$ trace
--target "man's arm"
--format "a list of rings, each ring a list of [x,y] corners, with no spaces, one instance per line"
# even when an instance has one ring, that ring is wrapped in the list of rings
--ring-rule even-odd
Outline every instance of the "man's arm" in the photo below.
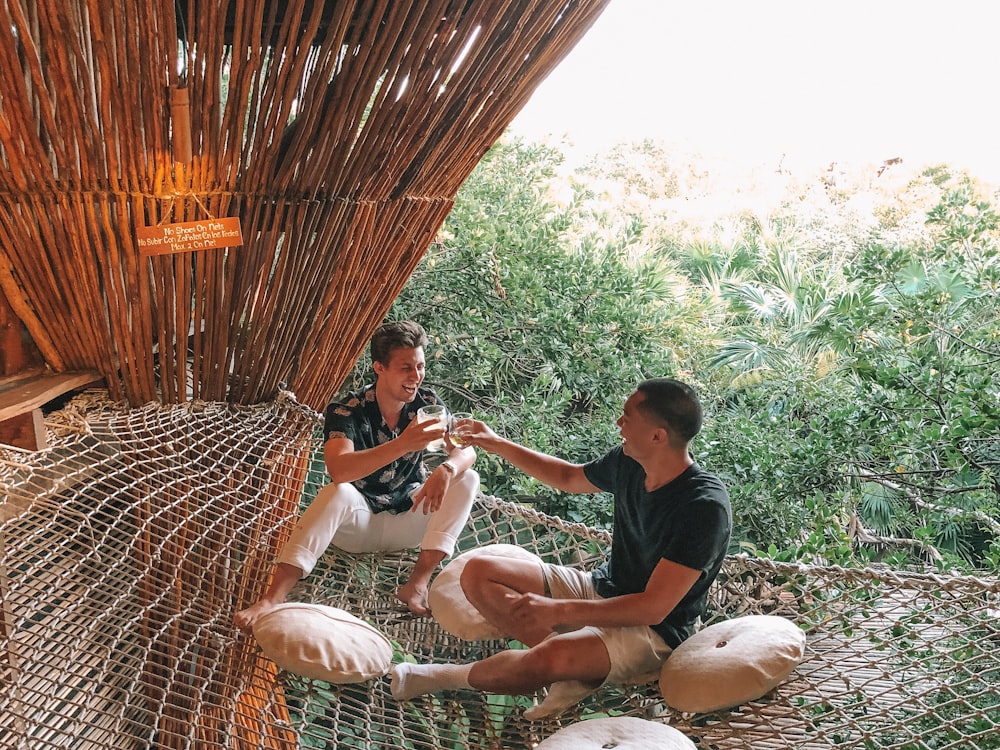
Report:
[[[664,559],[657,564],[643,592],[596,600],[563,599],[557,600],[530,593],[510,596],[510,616],[524,625],[560,631],[586,626],[611,627],[651,626],[658,624],[674,609],[700,577],[702,572]]]
[[[356,481],[370,475],[408,453],[424,450],[431,441],[443,436],[444,430],[437,421],[418,422],[415,418],[397,438],[372,448],[355,451],[352,439],[332,437],[324,445],[324,463],[333,483],[344,483]]]
[[[470,447],[460,448],[451,446],[446,460],[437,466],[429,476],[425,482],[412,497],[414,503],[411,509],[414,513],[421,509],[425,513],[435,512],[440,508],[451,482],[474,464],[476,456],[475,450]]]
[[[483,449],[500,457],[525,473],[554,488],[568,493],[579,494],[595,493],[601,491],[585,477],[582,465],[571,463],[562,459],[527,448],[497,435],[482,421],[473,421],[466,438],[472,446]]]

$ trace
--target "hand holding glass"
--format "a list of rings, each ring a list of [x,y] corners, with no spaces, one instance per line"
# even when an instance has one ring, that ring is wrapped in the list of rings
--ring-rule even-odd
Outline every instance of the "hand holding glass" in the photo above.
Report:
[[[451,415],[449,422],[449,431],[448,436],[450,441],[455,447],[464,448],[467,444],[465,437],[470,431],[471,426],[468,420],[472,420],[472,414],[465,412],[456,412]]]
[[[429,421],[438,421],[442,429],[447,431],[448,427],[448,414],[446,409],[443,405],[435,404],[420,407],[417,412],[417,421],[421,423]],[[426,448],[429,452],[445,452],[445,443],[443,437],[429,443]]]

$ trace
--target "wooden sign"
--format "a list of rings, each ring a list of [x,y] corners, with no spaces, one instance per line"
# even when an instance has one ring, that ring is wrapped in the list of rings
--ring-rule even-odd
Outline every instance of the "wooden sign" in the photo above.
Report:
[[[190,252],[234,246],[243,244],[239,217],[226,218],[167,224],[155,226],[139,226],[135,229],[140,255],[154,255]]]

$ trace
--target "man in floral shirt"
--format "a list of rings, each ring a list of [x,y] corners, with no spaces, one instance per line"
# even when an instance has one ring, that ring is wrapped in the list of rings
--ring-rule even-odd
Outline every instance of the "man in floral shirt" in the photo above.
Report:
[[[466,522],[480,481],[472,467],[476,451],[447,444],[448,458],[429,472],[422,454],[430,443],[445,436],[445,430],[438,421],[417,422],[416,414],[422,406],[443,403],[432,390],[423,386],[427,337],[421,326],[409,320],[384,324],[371,338],[371,355],[377,382],[330,404],[325,415],[324,459],[332,483],[323,488],[303,514],[279,556],[268,589],[260,600],[234,617],[236,626],[248,632],[261,615],[283,602],[299,578],[309,573],[329,544],[353,553],[421,547],[411,576],[398,590],[397,597],[415,614],[428,615],[427,594],[430,578],[439,564],[454,551],[457,538]]]

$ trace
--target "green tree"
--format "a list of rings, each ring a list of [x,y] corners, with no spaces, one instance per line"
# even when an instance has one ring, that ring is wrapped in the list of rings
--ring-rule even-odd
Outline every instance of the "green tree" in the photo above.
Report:
[[[862,516],[891,533],[915,535],[945,554],[980,562],[990,539],[1000,536],[997,519],[1000,496],[1000,384],[1000,329],[998,217],[993,208],[976,196],[972,185],[967,180],[948,192],[927,217],[931,234],[924,246],[871,246],[857,265],[860,280],[876,289],[881,302],[859,321],[856,403],[867,405],[858,424],[866,436],[867,455],[855,454],[849,471],[870,493]]]
[[[881,559],[900,565],[1000,566],[997,466],[1000,459],[998,301],[998,219],[972,183],[937,167],[903,184],[873,183],[870,176],[832,188],[821,179],[788,181],[785,196],[768,210],[738,207],[727,215],[700,218],[686,210],[690,191],[704,197],[720,183],[702,170],[643,144],[564,177],[559,151],[510,139],[493,147],[463,187],[444,227],[390,313],[422,322],[431,335],[429,381],[455,409],[470,410],[516,441],[581,462],[617,443],[615,422],[624,399],[640,378],[674,374],[698,386],[707,410],[706,426],[694,447],[699,461],[725,478],[733,495],[737,542],[763,555],[849,564]],[[477,462],[487,493],[533,502],[568,519],[606,524],[608,498],[563,498],[488,456]]]
[[[720,344],[706,366],[729,379],[716,380],[721,408],[712,427],[711,460],[726,467],[737,501],[745,541],[764,550],[774,543],[827,559],[844,557],[843,535],[826,530],[830,546],[801,544],[804,538],[815,540],[819,496],[864,553],[889,551],[896,563],[985,564],[997,534],[997,466],[1000,429],[996,375],[1000,354],[997,338],[997,216],[967,183],[948,193],[928,215],[924,239],[889,246],[875,238],[834,268],[808,252],[808,237],[795,243],[759,243],[758,252],[723,252],[724,261],[706,264],[702,248],[698,259],[706,289],[726,312],[720,324]],[[758,260],[733,269],[732,257]]]
[[[580,186],[558,201],[556,171],[563,157],[555,150],[514,140],[499,143],[489,152],[464,185],[440,235],[397,300],[391,315],[419,320],[433,336],[428,381],[456,410],[469,410],[512,439],[571,460],[582,461],[598,456],[619,441],[615,423],[625,398],[642,378],[677,373],[678,361],[673,346],[683,311],[674,288],[684,281],[672,266],[639,249],[643,226],[635,220],[608,228],[587,208],[584,189]],[[528,499],[571,519],[603,524],[609,522],[607,499],[571,501],[486,455],[477,462],[485,491],[511,498]]]

